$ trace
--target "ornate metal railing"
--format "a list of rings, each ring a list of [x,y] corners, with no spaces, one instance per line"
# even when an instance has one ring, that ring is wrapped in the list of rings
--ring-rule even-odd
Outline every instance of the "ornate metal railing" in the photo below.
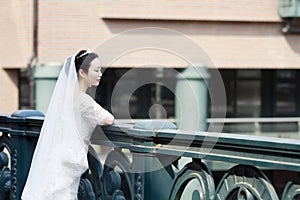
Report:
[[[91,140],[94,145],[101,145],[115,147],[106,157],[104,163],[101,163],[92,147],[88,155],[89,169],[86,173],[82,175],[78,195],[79,199],[172,199],[231,199],[294,200],[300,198],[300,140],[285,139],[233,134],[198,132],[177,130],[173,123],[165,121],[140,121],[133,125],[125,124],[116,124],[112,126],[96,128]],[[0,132],[2,132],[0,139],[0,199],[19,199],[27,176],[31,158],[43,120],[39,113],[32,111],[18,111],[11,116],[5,115],[0,115]],[[210,162],[230,162],[233,167],[229,168],[225,164],[222,170],[214,170]],[[178,166],[178,160],[182,157],[192,158],[188,163]],[[4,150],[8,152],[10,158]]]

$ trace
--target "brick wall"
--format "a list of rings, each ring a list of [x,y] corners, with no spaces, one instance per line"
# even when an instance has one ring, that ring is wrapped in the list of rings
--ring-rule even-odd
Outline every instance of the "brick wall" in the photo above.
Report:
[[[88,48],[93,49],[101,42],[111,35],[104,22],[99,18],[99,8],[100,2],[99,0],[77,1],[39,1],[39,53],[38,51],[40,64],[54,61],[57,62],[63,62],[66,57],[73,54],[79,50]]]
[[[165,0],[141,1],[124,1],[90,0],[88,1],[44,1],[40,1],[39,40],[39,62],[44,63],[53,61],[62,62],[66,57],[82,48],[88,48],[93,49],[120,32],[135,28],[152,27],[166,28],[181,32],[204,49],[218,68],[300,68],[300,38],[295,35],[285,35],[281,33],[282,22],[278,14],[278,0],[257,1],[216,0],[210,1],[169,1]],[[179,59],[174,58],[171,54],[152,51],[139,51],[125,57],[113,63],[110,67],[137,67],[158,61],[166,67],[186,67],[187,63]],[[152,38],[162,40],[170,36],[148,33],[128,37],[138,37],[145,40]],[[103,57],[109,57],[118,46],[102,50]]]
[[[6,69],[0,68],[0,112],[3,113],[10,114],[16,110],[17,110],[19,105],[18,84],[18,70],[16,69]]]
[[[104,42],[119,33],[133,28],[156,27],[174,30],[184,34],[204,49],[218,68],[300,68],[300,38],[296,35],[285,35],[281,33],[282,22],[278,14],[278,0],[261,1],[257,0],[250,1],[246,0],[221,0],[185,1],[181,0],[171,1],[167,0],[139,1],[135,0],[119,1],[97,0],[78,1],[72,0],[39,0],[38,41],[38,63],[63,62],[65,58],[81,49],[89,48],[93,50]],[[33,0],[0,1],[0,24],[1,28],[0,53],[0,67],[11,69],[25,67],[32,51],[33,15]],[[158,62],[166,67],[186,67],[187,63],[171,54],[147,50],[131,54],[113,63],[111,67],[141,67],[149,63]],[[145,33],[137,36],[146,41],[149,37],[163,40],[169,35],[157,35],[150,33]],[[100,56],[108,57],[118,46],[105,48]],[[1,102],[4,98],[8,99],[5,90],[0,89]],[[12,108],[16,108],[17,103],[11,102]],[[7,79],[9,85],[15,88],[14,84]],[[129,37],[138,37],[134,34]],[[17,90],[12,93],[17,95]]]
[[[169,20],[190,20],[227,21],[248,21],[255,22],[253,21],[266,22],[277,22],[281,20],[277,13],[279,0],[250,0],[203,0],[199,1],[193,0],[185,1],[187,0],[177,0],[173,1],[167,0],[129,0],[117,1],[102,0],[100,10],[101,8],[100,16],[103,18],[126,19],[151,19],[162,20],[160,19]]]
[[[32,54],[32,48],[33,23],[33,0],[12,0],[6,1],[0,1],[0,25],[1,29],[0,34],[0,94],[0,112],[9,114],[18,109],[19,104],[18,79],[18,68],[25,68],[27,65],[27,63]]]
[[[11,68],[20,68],[25,67],[32,53],[33,39],[33,0],[11,0],[7,1],[0,1],[0,25],[1,29],[0,34],[0,67]]]

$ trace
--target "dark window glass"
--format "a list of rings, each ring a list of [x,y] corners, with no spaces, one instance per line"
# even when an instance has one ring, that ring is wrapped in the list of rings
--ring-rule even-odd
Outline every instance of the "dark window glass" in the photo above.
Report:
[[[19,74],[19,109],[29,109],[30,107],[30,87],[28,76],[28,70],[26,69],[20,69]]]
[[[296,114],[296,74],[295,70],[276,70],[275,79],[276,83],[274,88],[275,92],[274,99],[275,97],[275,111],[274,115],[277,116],[295,116]]]
[[[102,105],[105,108],[113,112],[116,118],[120,119],[133,118],[174,118],[174,95],[172,91],[174,91],[176,82],[176,71],[173,69],[154,68],[142,69],[135,69],[129,72],[130,69],[119,69],[115,68],[105,70],[102,81],[97,89],[96,96],[96,101]],[[111,99],[116,84],[118,84],[118,97]],[[142,84],[145,79],[148,84]],[[119,85],[118,80],[123,83]],[[127,115],[129,111],[130,116]],[[126,75],[130,74],[130,76]]]
[[[219,77],[220,74],[224,85],[226,96],[226,104],[228,105],[223,105],[224,102],[215,100],[215,105],[213,105],[213,107],[209,106],[208,113],[209,118],[213,112],[215,117],[216,116],[221,116],[223,117],[224,112],[226,112],[226,116],[229,117],[233,117],[234,115],[234,111],[235,91],[235,75],[234,70],[228,69],[219,69],[221,70],[215,69],[209,69],[210,77],[208,80],[208,85],[211,97],[212,96],[214,96],[213,92],[218,92],[219,88],[218,89],[218,84],[213,84],[220,80],[215,77]],[[209,103],[210,101],[210,95],[209,97]]]
[[[237,100],[236,98],[237,104],[237,111],[236,116],[239,117],[259,117],[260,115],[260,105],[261,107],[260,98],[260,81],[258,80],[238,80],[237,87],[236,86],[237,92]]]

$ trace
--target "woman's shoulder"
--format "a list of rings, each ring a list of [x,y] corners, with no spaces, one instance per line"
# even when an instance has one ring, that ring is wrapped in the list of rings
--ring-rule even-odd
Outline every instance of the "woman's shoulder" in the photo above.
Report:
[[[85,93],[81,92],[80,91],[80,96],[81,104],[86,105],[88,105],[92,106],[95,102],[95,100],[89,95]]]
[[[81,99],[86,99],[91,100],[95,101],[94,100],[89,94],[82,92],[80,92],[79,95]]]

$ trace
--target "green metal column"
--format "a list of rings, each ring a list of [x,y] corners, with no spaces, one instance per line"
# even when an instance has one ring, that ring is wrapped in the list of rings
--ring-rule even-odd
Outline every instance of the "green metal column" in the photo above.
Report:
[[[35,66],[34,71],[35,91],[35,109],[40,111],[44,113],[46,113],[49,104],[56,82],[58,76],[62,66],[60,63],[50,63],[46,64],[40,64]]]
[[[300,16],[300,0],[279,0],[279,13],[280,17],[285,18],[296,18]]]
[[[204,66],[200,66],[196,67],[189,67],[177,76],[175,107],[175,112],[177,123],[177,128],[184,130],[189,130],[206,131],[207,127],[206,123],[207,113],[207,103],[208,105],[207,96],[208,92],[207,88],[206,81],[210,76],[206,67]]]

